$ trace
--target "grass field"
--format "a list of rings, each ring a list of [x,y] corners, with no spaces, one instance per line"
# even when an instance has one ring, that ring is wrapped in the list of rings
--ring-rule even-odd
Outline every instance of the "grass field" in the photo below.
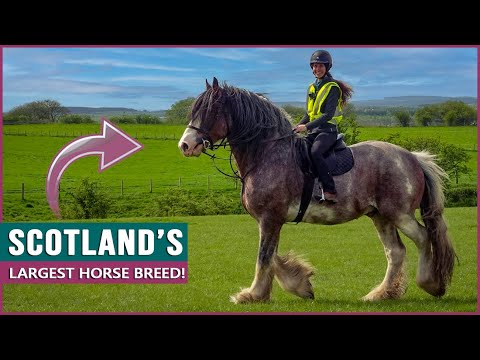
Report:
[[[92,156],[77,160],[66,170],[61,179],[60,203],[66,191],[79,185],[81,179],[87,177],[121,201],[127,198],[129,203],[125,206],[140,209],[137,213],[127,213],[120,216],[139,216],[149,213],[142,208],[149,207],[158,193],[168,191],[173,188],[225,190],[237,188],[232,179],[219,173],[210,159],[205,156],[187,159],[182,156],[177,147],[177,142],[184,130],[184,126],[153,125],[120,125],[120,128],[138,139],[144,145],[144,149],[103,172],[98,174],[98,157]],[[3,125],[3,220],[8,221],[33,221],[54,219],[45,197],[45,179],[50,163],[61,148],[78,136],[98,134],[100,129],[98,124],[86,125],[51,125]],[[414,128],[360,128],[360,140],[379,139],[398,132],[402,136],[423,136],[434,137],[466,149],[470,155],[468,166],[471,170],[470,174],[460,176],[460,185],[477,183],[477,127],[440,127]],[[229,162],[224,160],[218,160],[214,163],[226,173],[231,173]],[[228,151],[220,148],[215,154],[220,158],[228,158]],[[25,199],[21,200],[22,183]]]
[[[453,144],[468,151],[477,151],[478,141],[478,128],[475,126],[471,126],[467,127],[387,127],[360,127],[360,140],[367,140],[380,139],[395,134],[399,134],[400,138],[416,137],[435,138],[447,143]]]
[[[153,218],[149,211],[157,194],[174,188],[236,190],[233,181],[219,174],[207,156],[185,159],[177,149],[177,141],[184,130],[183,126],[128,125],[119,127],[143,143],[144,149],[103,172],[98,174],[98,157],[80,158],[65,171],[61,183],[61,196],[86,176],[96,181],[118,198],[123,181],[124,188],[123,201],[137,218],[111,218],[105,221],[187,222],[189,227],[189,284],[169,285],[61,285],[3,285],[3,310],[7,312],[142,313],[308,313],[395,313],[399,312],[444,313],[477,311],[478,258],[477,225],[477,207],[446,209],[446,218],[460,263],[456,268],[451,286],[443,298],[437,299],[420,290],[415,283],[417,252],[412,242],[401,235],[407,248],[407,272],[409,279],[407,292],[401,300],[367,303],[358,300],[383,279],[386,267],[385,255],[372,223],[367,217],[341,225],[327,226],[304,224],[294,225],[288,224],[283,227],[279,249],[281,255],[290,250],[303,255],[318,269],[312,280],[316,298],[310,302],[282,291],[275,281],[272,302],[265,304],[235,305],[229,302],[229,296],[250,285],[253,278],[258,244],[258,230],[255,221],[249,215]],[[57,152],[76,137],[100,133],[99,125],[27,125],[23,126],[3,126],[3,221],[53,221],[54,217],[45,199],[45,178],[50,164]],[[461,177],[461,183],[477,183],[477,127],[456,128],[361,128],[360,140],[379,139],[398,132],[402,136],[429,136],[460,146],[469,152],[471,175]],[[217,166],[229,173],[228,161],[217,161]],[[25,189],[25,200],[20,199],[22,182]],[[221,149],[217,156],[226,157],[228,152]]]
[[[382,281],[387,267],[382,245],[370,220],[365,217],[342,225],[326,226],[307,224],[285,224],[282,230],[279,253],[284,254],[291,250],[302,255],[316,267],[316,273],[312,279],[316,300],[304,300],[285,292],[274,282],[272,301],[268,303],[236,305],[229,301],[229,296],[250,285],[253,279],[258,243],[258,230],[255,222],[249,215],[161,218],[149,219],[148,222],[188,222],[188,266],[189,276],[187,284],[167,285],[104,284],[54,285],[41,285],[11,284],[3,285],[3,304],[5,312],[68,312],[83,313],[94,312],[145,313],[291,313],[295,314],[338,313],[442,313],[477,312],[477,208],[447,208],[445,215],[449,226],[449,232],[459,259],[451,285],[442,299],[434,298],[418,288],[415,283],[416,266],[418,258],[417,251],[411,240],[401,235],[407,250],[406,272],[408,276],[408,290],[402,299],[368,303],[361,302],[360,298]],[[118,219],[118,221],[146,221],[143,219]]]

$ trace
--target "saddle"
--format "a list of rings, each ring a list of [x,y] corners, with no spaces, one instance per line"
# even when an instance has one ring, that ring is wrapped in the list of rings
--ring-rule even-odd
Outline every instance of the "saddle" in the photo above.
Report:
[[[336,141],[324,155],[324,158],[327,165],[332,176],[342,175],[352,169],[354,162],[353,154],[351,150],[344,141],[344,134],[338,134]],[[314,178],[317,177],[314,164],[310,152],[312,144],[304,138],[298,138],[296,144],[298,152],[300,156],[300,163],[304,174],[309,175]]]
[[[315,168],[310,152],[312,144],[303,137],[296,139],[295,146],[299,155],[300,166],[304,175],[304,183],[299,211],[296,217],[293,221],[298,223],[302,220],[305,213],[311,200],[314,195],[319,195],[319,185]],[[336,141],[324,155],[325,160],[332,176],[336,176],[341,175],[351,170],[354,164],[354,158],[351,150],[344,141],[344,134],[338,134]]]

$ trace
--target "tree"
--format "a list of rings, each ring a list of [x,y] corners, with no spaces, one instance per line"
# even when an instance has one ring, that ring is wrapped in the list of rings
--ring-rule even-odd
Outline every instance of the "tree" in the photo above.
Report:
[[[440,114],[438,113],[438,109],[439,108],[434,105],[425,105],[417,110],[414,115],[415,121],[418,125],[423,126],[427,126],[431,125],[434,121],[441,118]]]
[[[294,124],[298,124],[298,123],[302,118],[305,115],[306,111],[305,109],[301,107],[297,107],[290,105],[285,105],[281,107],[291,116],[291,117]]]
[[[54,123],[57,122],[59,117],[63,115],[69,114],[70,112],[67,108],[63,107],[58,101],[54,100],[47,99],[47,100],[40,101],[38,105],[45,108],[46,115],[50,121]]]
[[[440,104],[440,112],[445,125],[450,126],[464,126],[473,124],[476,120],[477,116],[476,109],[461,101],[447,101],[447,102]]]
[[[189,98],[179,101],[173,104],[170,109],[165,112],[165,122],[169,124],[178,124],[185,125],[189,123],[188,115],[190,114],[192,106],[195,100],[193,97],[189,97]]]
[[[460,174],[468,174],[469,170],[466,164],[468,160],[468,156],[465,150],[456,146],[452,144],[444,144],[440,155],[439,164],[447,173],[455,178],[455,182],[458,186],[458,179]]]
[[[69,113],[68,109],[60,105],[59,101],[51,100],[47,99],[47,100],[36,101],[28,103],[18,106],[14,108],[6,114],[8,118],[12,121],[15,119],[22,119],[22,122],[29,123],[56,122],[61,115],[65,115]]]
[[[343,119],[337,124],[339,133],[343,133],[345,142],[349,145],[352,145],[358,142],[358,137],[360,133],[359,128],[357,121],[357,116],[355,106],[352,104],[347,104],[343,109],[342,114],[343,112]]]
[[[409,112],[405,110],[399,110],[394,113],[394,116],[397,120],[401,127],[409,127],[411,120],[411,116]]]

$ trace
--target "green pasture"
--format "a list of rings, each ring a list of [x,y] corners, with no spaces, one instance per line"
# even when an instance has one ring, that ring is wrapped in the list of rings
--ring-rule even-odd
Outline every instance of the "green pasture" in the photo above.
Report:
[[[360,134],[359,137],[360,141],[371,140],[378,140],[397,134],[402,138],[434,138],[444,142],[452,144],[468,151],[477,151],[478,141],[478,130],[476,126],[468,126],[464,127],[359,127]]]
[[[157,218],[149,218],[148,222],[186,222],[188,226],[188,283],[172,285],[160,284],[80,284],[76,285],[58,284],[47,285],[9,284],[3,285],[3,310],[7,313],[33,312],[38,313],[62,312],[85,313],[156,313],[160,314],[183,313],[277,313],[308,314],[337,313],[473,313],[477,311],[477,208],[447,208],[445,214],[453,244],[458,256],[452,282],[443,298],[434,298],[415,286],[415,277],[418,258],[417,250],[411,240],[401,235],[407,250],[406,272],[408,277],[407,293],[401,299],[367,303],[359,299],[380,283],[385,275],[386,261],[382,245],[370,220],[366,217],[340,225],[330,226],[306,224],[285,224],[281,233],[279,253],[284,254],[291,250],[309,260],[317,269],[312,279],[315,295],[315,300],[304,300],[284,291],[274,282],[272,301],[265,303],[235,305],[229,301],[229,296],[250,285],[253,279],[258,246],[258,230],[256,222],[249,215]],[[139,218],[115,220],[124,222],[145,221]]]
[[[372,140],[381,140],[389,137],[398,135],[400,139],[417,138],[432,138],[440,140],[442,142],[452,144],[465,150],[469,155],[469,159],[466,166],[471,170],[471,174],[462,175],[459,180],[459,185],[467,183],[477,184],[477,164],[478,130],[476,126],[469,126],[465,127],[360,127],[359,141]]]
[[[156,125],[119,125],[120,128],[138,139],[144,146],[143,150],[130,156],[102,173],[98,173],[98,156],[93,156],[82,158],[74,162],[63,174],[60,185],[60,205],[66,192],[75,188],[83,178],[89,178],[110,194],[119,202],[129,202],[124,207],[141,210],[122,213],[117,216],[149,216],[151,212],[142,210],[150,207],[157,194],[173,189],[206,190],[239,190],[239,184],[232,179],[218,172],[215,165],[225,172],[231,174],[228,150],[220,149],[214,152],[219,159],[214,163],[205,154],[197,158],[184,158],[177,147],[177,143],[185,126]],[[3,125],[3,220],[8,221],[33,221],[54,219],[45,197],[45,179],[50,163],[61,148],[77,137],[101,133],[99,124],[49,124],[45,125]],[[398,133],[402,136],[419,136],[434,137],[461,147],[467,150],[470,157],[468,164],[470,174],[460,176],[459,185],[477,184],[477,127],[378,128],[360,128],[360,140],[379,139]]]
[[[27,125],[3,125],[3,136],[11,135],[16,136],[36,136],[59,137],[70,137],[75,138],[81,136],[96,134],[101,132],[100,124],[31,124]],[[162,139],[166,138],[171,139],[179,139],[183,133],[185,126],[173,125],[131,124],[116,124],[116,126],[132,136],[139,139],[146,138]]]

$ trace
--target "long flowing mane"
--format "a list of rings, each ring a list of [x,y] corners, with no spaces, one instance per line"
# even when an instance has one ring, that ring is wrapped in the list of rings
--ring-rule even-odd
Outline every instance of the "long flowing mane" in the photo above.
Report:
[[[265,97],[250,91],[234,87],[223,83],[223,86],[217,90],[210,88],[198,96],[192,107],[191,119],[199,119],[203,127],[208,129],[216,119],[217,114],[219,113],[227,118],[229,129],[228,140],[230,145],[242,148],[247,147],[255,153],[258,148],[267,140],[286,136],[292,133],[292,124],[286,112],[276,106]]]

